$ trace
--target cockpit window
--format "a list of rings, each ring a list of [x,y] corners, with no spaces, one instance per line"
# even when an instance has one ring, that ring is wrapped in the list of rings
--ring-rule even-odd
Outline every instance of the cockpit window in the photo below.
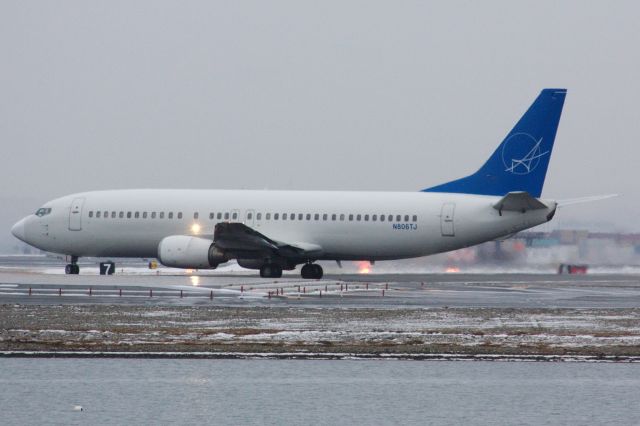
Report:
[[[35,214],[40,217],[50,214],[52,209],[50,208],[41,208],[37,210]]]

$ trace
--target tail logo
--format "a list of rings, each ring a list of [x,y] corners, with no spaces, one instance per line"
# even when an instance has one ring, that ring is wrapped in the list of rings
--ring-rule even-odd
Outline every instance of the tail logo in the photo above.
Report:
[[[541,147],[542,139],[537,140],[531,135],[527,133],[515,133],[508,138],[503,144],[502,149],[502,159],[505,169],[505,171],[516,175],[527,175],[536,169],[539,164],[542,157],[549,154],[551,151],[543,151]]]

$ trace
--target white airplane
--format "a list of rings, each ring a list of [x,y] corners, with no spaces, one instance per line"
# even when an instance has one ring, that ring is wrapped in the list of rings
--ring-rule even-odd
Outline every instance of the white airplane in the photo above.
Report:
[[[71,260],[64,271],[68,274],[79,274],[78,258],[88,256],[157,258],[163,265],[180,268],[211,269],[234,258],[242,268],[259,269],[261,277],[280,277],[283,270],[293,270],[300,264],[302,278],[320,279],[324,273],[317,260],[387,260],[418,257],[457,249],[505,237],[551,220],[557,208],[557,202],[540,198],[566,93],[566,89],[544,89],[489,159],[475,174],[457,180],[416,192],[358,192],[146,189],[98,191],[73,194],[47,202],[33,214],[24,218],[12,227],[14,237],[40,249],[69,256]]]

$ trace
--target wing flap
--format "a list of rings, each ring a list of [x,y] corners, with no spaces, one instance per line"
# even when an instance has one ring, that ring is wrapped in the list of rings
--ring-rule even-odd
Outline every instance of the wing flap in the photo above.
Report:
[[[224,222],[216,224],[214,232],[214,245],[221,250],[231,252],[270,254],[275,254],[279,256],[291,258],[296,258],[312,256],[316,256],[322,253],[322,247],[316,244],[302,242],[290,243],[286,243],[273,240],[261,233],[241,223],[231,223]]]

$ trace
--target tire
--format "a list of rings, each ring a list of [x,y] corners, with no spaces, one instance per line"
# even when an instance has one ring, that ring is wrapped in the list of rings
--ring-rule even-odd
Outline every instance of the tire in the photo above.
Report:
[[[302,266],[301,271],[301,277],[304,279],[309,279],[313,278],[314,270],[313,265],[311,264],[306,264]]]
[[[264,264],[260,269],[260,276],[263,278],[269,278],[271,274],[271,268],[269,264]]]
[[[69,264],[68,263],[65,267],[65,274],[67,274],[68,275],[73,273],[72,271],[73,265]]]
[[[271,277],[274,278],[281,278],[282,276],[282,268],[278,265],[274,265],[276,264],[272,265],[271,266]]]
[[[323,269],[320,265],[316,264],[313,264],[313,278],[316,279],[321,279],[323,276]]]
[[[260,276],[263,278],[280,278],[282,275],[282,268],[280,265],[276,264],[264,264],[260,269]]]

